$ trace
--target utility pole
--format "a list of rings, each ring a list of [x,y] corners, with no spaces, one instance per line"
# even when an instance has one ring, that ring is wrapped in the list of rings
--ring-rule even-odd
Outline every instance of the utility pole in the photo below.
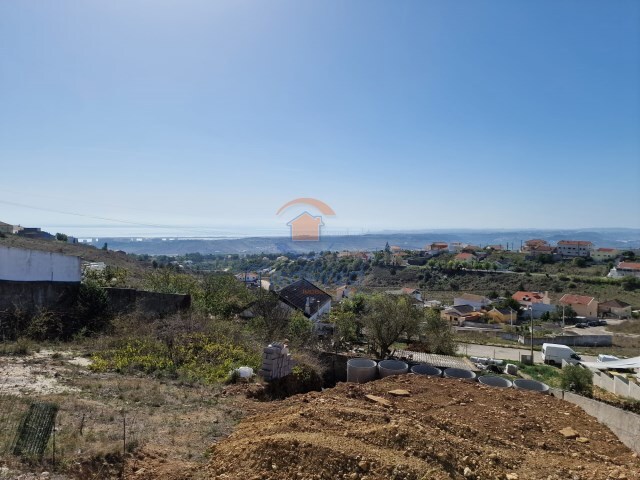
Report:
[[[535,362],[534,361],[533,342],[533,309],[531,304],[529,307],[530,313],[531,327],[531,358],[532,366]]]

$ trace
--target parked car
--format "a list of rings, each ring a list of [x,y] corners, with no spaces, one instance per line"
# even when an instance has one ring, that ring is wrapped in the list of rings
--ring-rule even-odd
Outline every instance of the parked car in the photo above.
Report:
[[[587,322],[588,326],[591,327],[596,327],[600,325],[599,321],[595,320],[597,321],[591,321]]]
[[[543,362],[547,364],[560,366],[563,360],[567,361],[568,363],[575,364],[579,362],[581,358],[573,349],[568,346],[560,344],[543,343],[542,348],[541,355]]]
[[[574,326],[577,328],[589,328],[589,324],[585,322],[581,323],[578,323]]]
[[[599,320],[598,323],[599,326],[604,326],[608,325],[608,322],[605,320]]]

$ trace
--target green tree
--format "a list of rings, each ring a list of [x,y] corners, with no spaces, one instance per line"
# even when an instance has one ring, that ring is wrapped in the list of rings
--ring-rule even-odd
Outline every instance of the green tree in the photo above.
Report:
[[[455,355],[457,351],[458,345],[455,339],[454,333],[448,321],[441,318],[440,311],[433,309],[428,309],[425,314],[425,320],[423,330],[425,341],[429,352],[437,354],[448,355]]]
[[[408,296],[395,296],[383,294],[376,294],[369,299],[366,313],[363,318],[363,324],[367,335],[374,349],[381,359],[389,353],[389,347],[403,335],[409,338],[418,333],[422,319],[422,312],[415,307]]]
[[[586,262],[585,258],[581,257],[577,257],[572,260],[573,265],[579,268],[583,268],[586,267]]]
[[[511,297],[507,297],[502,300],[496,304],[497,309],[498,308],[510,308],[516,312],[516,315],[521,311],[522,307],[519,302],[514,299]]]
[[[333,347],[337,350],[345,347],[349,344],[357,339],[358,331],[358,327],[355,314],[351,311],[340,308],[336,308],[330,312],[330,322],[334,325],[333,338]]]
[[[640,288],[640,279],[632,276],[625,276],[622,280],[622,285],[624,289],[624,290],[631,291]]]
[[[288,339],[293,346],[300,346],[307,345],[313,334],[314,326],[312,321],[306,317],[299,311],[294,311],[290,318],[288,332]]]
[[[593,375],[591,371],[578,365],[567,365],[562,369],[561,380],[561,388],[567,390],[586,396],[591,397],[593,394]]]
[[[68,237],[66,234],[60,233],[56,233],[56,240],[64,242],[66,242],[68,241]]]
[[[569,305],[564,306],[564,315],[565,321],[573,321],[577,316],[576,311]],[[551,319],[554,321],[561,321],[563,317],[563,306],[557,305],[555,311],[551,315]]]

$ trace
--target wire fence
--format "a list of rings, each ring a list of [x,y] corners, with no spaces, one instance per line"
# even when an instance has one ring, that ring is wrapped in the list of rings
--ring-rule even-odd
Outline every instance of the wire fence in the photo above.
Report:
[[[89,479],[112,478],[124,472],[126,460],[142,443],[145,426],[137,417],[123,409],[119,411],[88,403],[64,402],[60,405],[55,403],[35,401],[31,398],[5,394],[0,394],[0,462],[26,461],[31,464],[39,463],[51,470],[73,470],[77,477]]]

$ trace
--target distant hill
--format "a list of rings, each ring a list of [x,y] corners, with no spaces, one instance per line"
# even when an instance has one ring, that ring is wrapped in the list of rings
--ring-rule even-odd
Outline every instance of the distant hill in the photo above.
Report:
[[[217,253],[226,254],[285,253],[291,252],[302,253],[311,251],[374,250],[382,250],[386,243],[408,249],[418,249],[435,241],[454,242],[462,242],[482,246],[497,244],[517,250],[526,239],[541,238],[554,244],[563,239],[587,240],[592,242],[598,247],[611,247],[623,249],[640,249],[640,229],[591,229],[589,230],[506,230],[502,231],[460,230],[408,233],[397,232],[342,236],[325,236],[316,242],[294,242],[288,237],[258,237],[213,239],[179,238],[171,240],[163,240],[159,238],[134,239],[124,238],[100,238],[97,247],[106,241],[111,248],[132,253],[156,255],[179,255],[191,253],[213,254]]]

